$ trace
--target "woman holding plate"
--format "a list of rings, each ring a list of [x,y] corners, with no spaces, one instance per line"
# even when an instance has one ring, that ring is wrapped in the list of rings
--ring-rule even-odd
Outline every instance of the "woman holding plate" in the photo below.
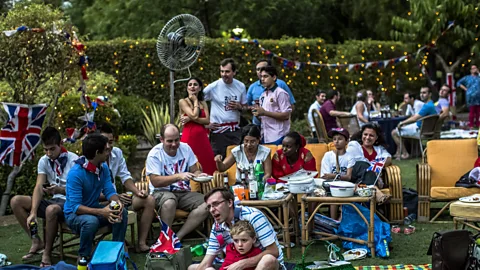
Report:
[[[279,179],[279,178],[296,172],[302,169],[309,171],[316,171],[316,163],[315,159],[309,150],[305,148],[306,143],[305,138],[296,132],[289,132],[285,137],[282,142],[282,148],[277,151],[274,156],[272,160],[272,165],[273,177],[278,180],[276,181],[282,183],[286,182]]]
[[[232,149],[232,155],[227,156],[225,159],[220,155],[215,156],[216,167],[219,171],[223,172],[229,169],[235,162],[237,166],[236,175],[237,180],[241,179],[241,173],[249,170],[250,166],[254,166],[259,159],[263,164],[264,172],[264,179],[270,178],[272,173],[272,163],[270,153],[270,148],[260,145],[261,133],[260,128],[255,125],[251,124],[246,126],[242,130],[242,144]]]

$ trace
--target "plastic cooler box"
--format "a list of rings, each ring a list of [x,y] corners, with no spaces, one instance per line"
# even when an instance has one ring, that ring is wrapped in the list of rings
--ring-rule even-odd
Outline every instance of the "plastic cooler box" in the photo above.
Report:
[[[101,241],[98,245],[96,249],[92,259],[90,263],[90,270],[127,270],[127,266],[124,249],[124,243],[115,241]]]

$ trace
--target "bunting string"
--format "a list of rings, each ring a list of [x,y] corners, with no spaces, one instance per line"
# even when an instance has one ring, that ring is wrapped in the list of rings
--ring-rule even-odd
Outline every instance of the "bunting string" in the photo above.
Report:
[[[438,40],[443,35],[454,26],[454,21],[450,21],[446,29],[432,42],[421,47],[414,53],[407,54],[402,56],[393,58],[380,60],[356,63],[347,63],[343,64],[339,63],[331,64],[311,61],[305,62],[298,61],[294,61],[284,58],[273,52],[261,46],[261,45],[257,39],[250,40],[246,39],[233,38],[232,40],[249,44],[253,44],[259,48],[263,54],[270,58],[276,58],[281,65],[285,68],[293,68],[297,70],[302,70],[306,65],[332,68],[340,68],[347,67],[349,71],[355,70],[356,71],[362,68],[366,69],[373,68],[385,68],[389,65],[395,65],[403,61],[407,61],[411,58],[421,53],[423,50],[435,47]]]

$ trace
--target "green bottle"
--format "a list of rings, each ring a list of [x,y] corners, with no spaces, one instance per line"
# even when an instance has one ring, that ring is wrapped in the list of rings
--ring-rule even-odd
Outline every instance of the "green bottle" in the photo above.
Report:
[[[254,172],[256,178],[258,191],[257,190],[258,198],[258,199],[262,199],[264,191],[265,184],[263,179],[265,174],[264,171],[264,169],[261,161],[257,159],[255,167]]]
[[[208,247],[208,244],[206,243],[202,243],[204,244],[199,244],[193,247],[191,247],[191,252],[194,257],[198,257],[202,256],[206,254],[206,251]]]

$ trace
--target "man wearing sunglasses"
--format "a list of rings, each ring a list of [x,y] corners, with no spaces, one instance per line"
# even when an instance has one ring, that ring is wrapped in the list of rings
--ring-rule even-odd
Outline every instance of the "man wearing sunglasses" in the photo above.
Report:
[[[252,106],[256,104],[262,94],[265,90],[265,88],[261,82],[261,69],[265,67],[270,65],[269,61],[265,59],[261,59],[256,63],[255,68],[257,76],[260,79],[251,84],[247,92],[247,102],[248,106]],[[291,104],[292,110],[294,109],[295,99],[291,90],[286,83],[282,80],[277,78],[276,82],[279,88],[283,89],[288,92],[290,102]],[[252,120],[252,123],[259,126],[261,125],[260,121],[255,115]]]
[[[243,206],[239,207],[234,205],[234,196],[228,189],[222,188],[214,188],[204,196],[207,207],[215,222],[212,228],[205,257],[200,264],[191,265],[188,270],[204,270],[212,267],[215,257],[229,244],[234,242],[230,234],[230,228],[237,220],[246,220],[254,227],[257,241],[254,246],[262,248],[262,253],[250,258],[241,260],[233,264],[229,265],[228,269],[242,269],[253,268],[261,270],[268,270],[285,269],[282,250],[273,227],[264,214],[256,208]]]

